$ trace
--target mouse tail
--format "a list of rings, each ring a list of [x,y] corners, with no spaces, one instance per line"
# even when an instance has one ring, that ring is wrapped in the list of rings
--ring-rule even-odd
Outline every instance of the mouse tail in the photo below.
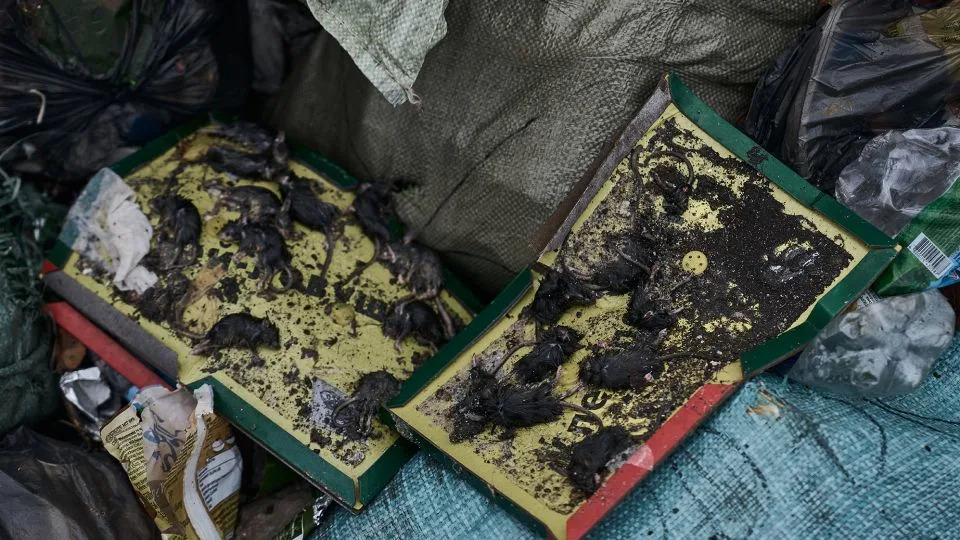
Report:
[[[562,406],[570,409],[584,414],[588,416],[592,419],[603,429],[604,425],[602,419],[594,412],[581,406],[564,401],[559,402]]]

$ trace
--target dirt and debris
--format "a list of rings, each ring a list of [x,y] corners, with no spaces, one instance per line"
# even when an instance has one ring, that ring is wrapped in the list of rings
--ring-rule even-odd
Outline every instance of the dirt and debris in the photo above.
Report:
[[[467,444],[482,459],[556,512],[571,513],[594,487],[588,474],[577,480],[577,489],[568,477],[576,445],[598,429],[588,414],[569,410],[554,422],[510,433],[508,439],[484,429],[478,388],[520,384],[512,369],[526,357],[513,350],[535,345],[553,325],[565,325],[584,335],[579,349],[560,361],[557,394],[570,394],[569,401],[600,416],[609,430],[618,426],[628,433],[633,450],[659,428],[695,391],[743,353],[787,330],[853,261],[840,239],[825,235],[805,217],[791,213],[772,184],[748,164],[721,154],[670,118],[658,125],[620,164],[612,177],[615,184],[587,218],[581,220],[567,237],[552,264],[548,253],[546,269],[536,271],[534,288],[504,319],[513,321],[500,336],[450,378],[417,408],[460,444]],[[694,272],[682,263],[694,251],[705,267]],[[590,464],[602,476],[609,474]]]

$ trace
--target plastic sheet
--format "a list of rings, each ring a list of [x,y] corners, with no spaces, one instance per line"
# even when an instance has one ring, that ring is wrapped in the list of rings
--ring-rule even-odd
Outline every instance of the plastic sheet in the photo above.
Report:
[[[935,129],[889,132],[870,141],[864,148],[857,161],[846,167],[841,174],[836,187],[836,196],[839,201],[890,236],[895,236],[929,204],[945,193],[960,175],[960,128],[945,127]]]
[[[874,288],[882,295],[901,294],[946,286],[960,281],[957,268],[960,263],[960,186],[956,181],[960,173],[960,128],[942,127],[934,129],[887,133],[872,140],[864,148],[858,160],[844,169],[838,181],[836,192],[837,199],[862,217],[896,239],[906,248],[879,278]]]
[[[937,358],[950,344],[954,331],[954,312],[944,296],[938,291],[929,291],[922,293],[893,297],[874,302],[839,317],[820,333],[799,358],[787,376],[808,385],[830,390],[841,394],[879,397],[905,394],[919,386]]]
[[[128,0],[107,4],[93,0],[5,0],[0,6],[0,148],[27,136],[38,152],[31,157],[42,175],[58,181],[79,180],[112,161],[117,149],[129,145],[128,135],[148,124],[163,126],[181,115],[191,114],[207,105],[216,90],[218,81],[217,63],[205,37],[216,15],[216,3],[204,0],[164,1]]]
[[[159,533],[139,503],[121,467],[105,454],[88,452],[79,447],[47,438],[22,427],[10,433],[0,441],[0,498],[4,503],[0,508],[0,538],[113,539],[136,539],[159,538]]]
[[[763,77],[755,92],[744,128],[749,135],[821,189],[830,192],[841,170],[856,158],[865,144],[875,136],[890,130],[941,126],[951,118],[951,108],[960,97],[960,40],[960,3],[933,5],[939,9],[924,9],[909,0],[842,0],[821,17],[816,26],[803,35],[797,44],[782,54]]]

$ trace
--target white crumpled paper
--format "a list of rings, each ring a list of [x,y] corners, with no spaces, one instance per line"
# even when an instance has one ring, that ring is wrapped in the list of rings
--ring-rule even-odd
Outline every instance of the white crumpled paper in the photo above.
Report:
[[[141,294],[157,282],[157,276],[139,263],[149,251],[153,230],[151,224],[138,205],[135,192],[112,170],[104,168],[94,175],[69,211],[60,240],[83,257],[101,265],[113,275],[113,282],[119,290],[133,290]]]

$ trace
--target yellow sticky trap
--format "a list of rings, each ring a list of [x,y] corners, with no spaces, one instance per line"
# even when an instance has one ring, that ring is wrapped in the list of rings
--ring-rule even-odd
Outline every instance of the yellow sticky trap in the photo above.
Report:
[[[398,283],[383,264],[373,264],[347,282],[358,267],[373,258],[374,244],[353,221],[342,219],[326,281],[319,276],[327,254],[324,234],[296,225],[298,235],[286,240],[293,268],[302,276],[301,283],[284,291],[260,291],[254,257],[235,257],[237,246],[219,240],[218,233],[225,224],[240,217],[237,212],[224,209],[203,222],[198,262],[181,270],[191,282],[191,294],[184,300],[184,326],[193,334],[203,334],[225,315],[242,312],[269,319],[280,331],[280,348],[257,350],[262,362],[255,362],[249,350],[230,348],[211,356],[195,356],[189,339],[165,322],[160,325],[140,314],[134,305],[114,295],[111,283],[85,272],[76,253],[64,265],[65,272],[136,323],[179,356],[178,381],[188,385],[216,380],[218,397],[231,396],[233,407],[224,404],[221,412],[243,430],[279,444],[264,444],[301,474],[333,493],[341,502],[358,509],[378,490],[358,486],[384,483],[403,462],[395,446],[400,435],[377,420],[368,439],[349,440],[329,422],[330,411],[347,395],[352,394],[361,375],[381,369],[404,381],[431,350],[413,339],[404,340],[398,349],[382,332],[382,321],[396,302],[410,295],[409,286]],[[207,186],[212,183],[258,186],[279,194],[277,183],[233,178],[212,169],[202,160],[209,146],[232,144],[199,131],[183,139],[179,147],[171,148],[124,177],[124,181],[136,192],[138,204],[157,228],[157,216],[149,210],[148,200],[172,191],[190,200],[203,216],[213,208],[217,197]],[[291,161],[290,170],[299,177],[317,183],[320,198],[347,215],[355,194],[329,180],[312,165]],[[473,315],[445,289],[439,296],[443,307],[463,327]],[[269,424],[250,415],[251,409],[267,420]]]

